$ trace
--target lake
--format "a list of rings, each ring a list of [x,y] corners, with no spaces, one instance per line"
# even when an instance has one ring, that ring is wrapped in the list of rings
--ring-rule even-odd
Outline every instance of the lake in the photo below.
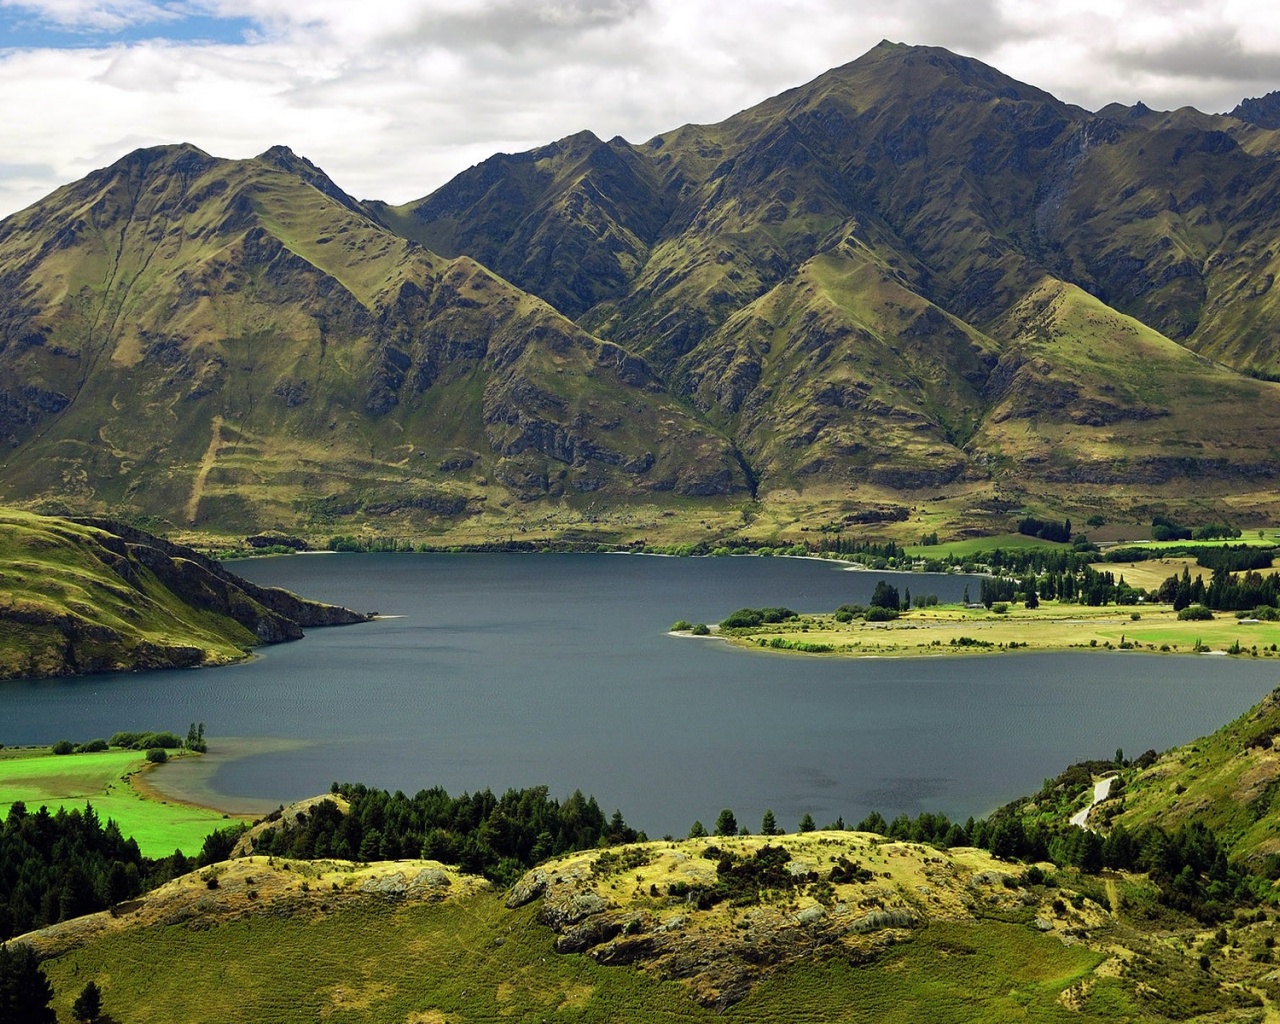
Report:
[[[336,779],[409,792],[439,784],[454,793],[546,784],[558,798],[580,788],[652,835],[686,833],[695,818],[710,826],[725,806],[753,830],[768,807],[788,830],[808,811],[821,826],[841,815],[852,824],[874,808],[887,816],[937,809],[955,818],[984,814],[1077,760],[1166,748],[1211,731],[1239,714],[1277,685],[1277,668],[1269,661],[1102,652],[885,659],[802,656],[741,650],[718,642],[666,635],[674,619],[715,622],[740,606],[782,605],[811,612],[867,600],[878,579],[947,601],[961,599],[964,577],[848,571],[840,563],[780,558],[678,559],[628,555],[394,555],[297,556],[234,562],[230,568],[255,581],[388,616],[367,625],[313,630],[301,642],[265,648],[254,661],[226,668],[7,683],[0,687],[0,741],[13,744],[89,739],[123,729],[185,729],[188,721],[203,721],[214,752],[221,737],[269,737],[308,741],[224,762],[213,774],[212,786],[230,800],[284,802],[322,792]]]

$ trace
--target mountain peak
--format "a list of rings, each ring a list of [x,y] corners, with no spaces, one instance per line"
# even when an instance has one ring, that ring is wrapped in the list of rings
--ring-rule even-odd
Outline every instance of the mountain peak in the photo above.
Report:
[[[191,143],[184,142],[139,148],[129,152],[104,169],[109,172],[127,170],[146,173],[159,170],[184,171],[201,171],[214,162],[215,158]]]
[[[1280,129],[1280,91],[1274,91],[1258,98],[1245,98],[1228,115],[1269,130]]]
[[[360,203],[343,190],[319,167],[308,159],[297,154],[287,145],[278,144],[271,147],[254,158],[255,162],[280,170],[297,177],[348,209],[363,216],[368,216],[368,213]]]

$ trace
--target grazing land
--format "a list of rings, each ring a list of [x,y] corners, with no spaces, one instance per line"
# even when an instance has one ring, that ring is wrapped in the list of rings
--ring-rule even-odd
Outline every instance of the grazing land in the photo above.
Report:
[[[851,656],[920,656],[988,654],[1000,652],[1090,649],[1179,654],[1214,652],[1280,659],[1280,622],[1243,623],[1229,612],[1217,612],[1209,621],[1180,621],[1170,607],[1098,607],[1044,602],[1034,610],[1013,604],[1005,613],[943,605],[903,612],[899,618],[890,622],[838,621],[833,614],[802,614],[791,620],[740,629],[715,629],[712,634],[738,646],[768,651]]]
[[[131,784],[138,774],[164,770],[164,766],[148,767],[143,751],[123,750],[55,755],[50,748],[0,749],[0,818],[6,817],[13,802],[22,801],[31,813],[46,805],[53,814],[59,807],[81,809],[89,802],[101,821],[115,820],[123,835],[134,838],[144,856],[163,857],[179,849],[190,856],[198,853],[207,834],[230,824],[227,814],[178,802],[144,798]]]

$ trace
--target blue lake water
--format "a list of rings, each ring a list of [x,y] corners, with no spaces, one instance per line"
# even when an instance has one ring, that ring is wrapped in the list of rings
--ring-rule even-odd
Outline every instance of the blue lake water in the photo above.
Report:
[[[809,657],[733,649],[721,643],[666,635],[674,619],[717,621],[738,607],[783,604],[798,610],[826,610],[868,598],[877,580],[958,601],[967,582],[959,577],[852,572],[827,561],[759,558],[675,559],[617,555],[396,555],[300,556],[233,563],[232,568],[255,581],[394,617],[359,626],[312,630],[303,641],[264,649],[253,662],[227,668],[8,683],[0,686],[0,743],[33,743],[107,735],[119,729],[172,728],[203,720],[212,747],[220,736],[298,738],[314,742],[296,749],[248,757],[222,765],[213,783],[224,794],[283,802],[321,792],[337,779],[408,791],[439,784],[453,792],[546,784],[560,798],[579,787],[651,834],[684,834],[695,818],[709,825],[725,806],[753,829],[767,807],[791,830],[806,811],[822,825],[840,815],[852,823],[874,808],[887,815],[939,809],[955,818],[984,814],[1079,759],[1163,749],[1210,731],[1242,712],[1278,684],[1274,661],[1094,652],[881,660]]]

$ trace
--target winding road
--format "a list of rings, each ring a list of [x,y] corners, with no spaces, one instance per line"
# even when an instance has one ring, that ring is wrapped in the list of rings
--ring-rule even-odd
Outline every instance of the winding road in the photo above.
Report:
[[[1072,816],[1069,820],[1070,824],[1093,831],[1098,831],[1087,824],[1088,817],[1093,808],[1103,801],[1108,798],[1115,776],[1108,776],[1094,783],[1094,794],[1092,802]]]

